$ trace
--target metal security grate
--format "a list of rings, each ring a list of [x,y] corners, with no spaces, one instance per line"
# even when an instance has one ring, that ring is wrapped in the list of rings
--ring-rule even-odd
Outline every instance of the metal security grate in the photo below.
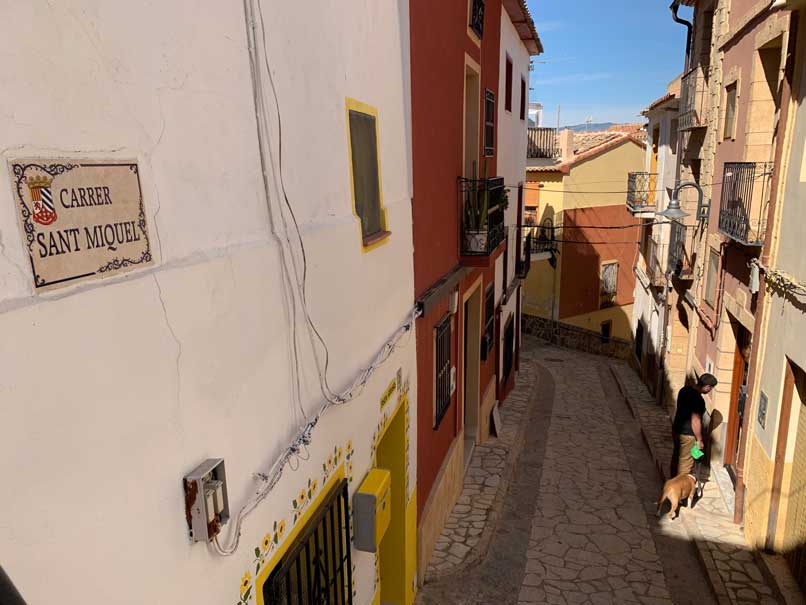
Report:
[[[436,363],[436,384],[435,399],[436,403],[434,423],[434,428],[438,427],[450,407],[451,397],[451,321],[452,317],[449,313],[435,329]]]
[[[308,525],[298,542],[272,573],[263,587],[263,600],[273,605],[318,605],[324,603],[335,605],[352,605],[352,574],[349,531],[348,483],[343,479],[328,496],[321,509]]]

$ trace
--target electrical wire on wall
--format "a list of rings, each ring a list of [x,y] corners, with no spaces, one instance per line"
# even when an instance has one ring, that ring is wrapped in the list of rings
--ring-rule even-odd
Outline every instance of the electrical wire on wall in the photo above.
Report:
[[[409,312],[406,320],[381,347],[369,365],[357,374],[346,390],[337,393],[329,387],[327,376],[330,355],[326,343],[309,313],[306,288],[307,274],[307,257],[299,225],[284,184],[282,168],[282,122],[279,103],[267,52],[265,25],[259,0],[244,0],[246,24],[264,191],[273,235],[280,245],[284,284],[292,322],[292,359],[294,364],[295,386],[298,407],[306,421],[268,470],[254,474],[259,486],[235,516],[228,543],[224,546],[216,535],[212,546],[219,555],[226,556],[234,554],[238,550],[244,520],[265,499],[280,480],[286,467],[307,454],[307,446],[311,443],[314,430],[321,418],[330,407],[347,403],[361,394],[375,371],[391,357],[405,335],[411,335],[416,320],[420,313],[416,306]],[[317,369],[320,388],[324,401],[315,414],[308,419],[301,401],[299,336],[297,330],[297,309],[304,315],[304,327],[308,334]],[[277,172],[270,177],[268,158],[273,164],[274,154],[268,142],[271,138],[271,131],[267,117],[268,111],[262,76],[265,67],[277,117]],[[258,61],[258,45],[255,28],[259,23],[263,62]],[[274,204],[270,179],[281,203]],[[292,239],[298,243],[298,250],[294,249]],[[295,237],[289,235],[293,227]],[[325,357],[320,358],[320,350]]]

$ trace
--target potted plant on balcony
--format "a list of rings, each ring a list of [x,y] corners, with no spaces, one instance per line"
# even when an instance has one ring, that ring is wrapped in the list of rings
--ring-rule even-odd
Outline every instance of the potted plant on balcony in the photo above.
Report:
[[[484,175],[483,179],[477,179],[474,165],[472,178],[464,183],[465,190],[463,220],[463,249],[468,252],[475,253],[487,251],[488,235],[488,213],[490,205],[490,194],[487,184],[487,165],[485,160],[484,167]]]

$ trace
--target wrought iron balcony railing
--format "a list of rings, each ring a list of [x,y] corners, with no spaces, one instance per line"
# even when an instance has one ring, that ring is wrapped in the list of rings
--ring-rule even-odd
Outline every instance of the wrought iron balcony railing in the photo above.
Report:
[[[528,138],[527,157],[538,159],[554,159],[560,157],[560,150],[558,145],[557,132],[557,128],[531,127],[528,130]]]
[[[645,258],[646,274],[652,286],[657,287],[663,287],[666,283],[666,275],[667,245],[663,243],[659,243],[654,239],[650,239],[648,244]]]
[[[634,213],[648,211],[654,209],[656,204],[655,199],[656,192],[657,174],[645,172],[628,172],[627,193],[627,205],[629,210]]]
[[[766,163],[737,162],[724,164],[719,216],[719,231],[738,242],[750,246],[763,246],[766,228],[766,217],[769,199],[769,188],[773,164]]]
[[[679,112],[679,130],[688,130],[707,126],[708,69],[698,66],[684,75],[681,81],[681,104]]]
[[[481,179],[459,178],[460,212],[460,253],[465,256],[489,256],[506,238],[506,229],[504,223],[504,210],[508,202],[507,190],[502,177]]]
[[[696,229],[696,225],[686,225],[677,221],[672,221],[671,228],[668,258],[668,267],[671,273],[676,277],[684,280],[693,278],[693,274],[696,258],[694,236]]]
[[[518,255],[516,259],[516,276],[521,279],[526,279],[531,267],[531,254],[533,238],[533,234],[532,231],[527,229],[525,237],[521,238],[515,238],[518,243]]]
[[[528,224],[522,227],[522,237],[525,239],[527,235],[531,235],[530,245],[526,249],[532,254],[545,253],[558,250],[558,246],[559,242],[562,238],[562,226],[556,226],[551,218],[547,218],[539,225],[532,225]]]

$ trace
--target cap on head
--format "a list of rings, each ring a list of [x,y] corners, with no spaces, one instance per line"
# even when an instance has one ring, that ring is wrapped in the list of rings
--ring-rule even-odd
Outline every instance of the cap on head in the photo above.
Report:
[[[719,383],[715,376],[709,373],[705,373],[700,375],[697,382],[698,386],[702,387],[707,386],[714,387]]]

